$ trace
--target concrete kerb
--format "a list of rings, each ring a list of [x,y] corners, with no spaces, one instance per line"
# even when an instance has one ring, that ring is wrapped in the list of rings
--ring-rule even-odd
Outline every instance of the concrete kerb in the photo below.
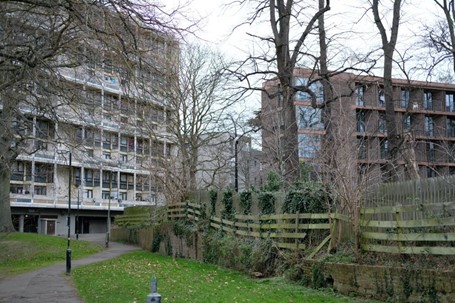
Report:
[[[35,271],[16,276],[0,281],[0,303],[24,303],[22,302],[33,303],[51,302],[60,303],[83,303],[69,277],[65,275],[67,265],[63,262],[61,263],[45,267]],[[110,242],[109,248],[103,252],[81,259],[72,261],[72,268],[79,266],[111,259],[130,252],[141,249],[138,247],[114,242]],[[79,235],[79,240],[88,241],[103,245],[105,240],[105,234],[84,235]]]

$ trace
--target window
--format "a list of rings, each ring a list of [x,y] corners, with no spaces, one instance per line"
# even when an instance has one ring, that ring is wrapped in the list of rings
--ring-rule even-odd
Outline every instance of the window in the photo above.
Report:
[[[299,157],[306,158],[315,158],[319,155],[318,154],[320,147],[320,137],[317,135],[315,135],[299,134]]]
[[[108,132],[104,132],[103,135],[103,148],[106,149],[110,150],[114,150],[118,148],[118,138],[117,134]]]
[[[101,145],[101,133],[98,131],[97,130],[94,134],[94,139],[95,145],[96,147],[100,147]]]
[[[108,171],[106,169],[103,173],[102,178],[103,176],[103,188],[117,188],[117,173],[112,171]]]
[[[308,83],[308,79],[306,78],[300,77],[296,77],[295,80],[295,86],[297,87],[308,86],[309,89],[315,94],[316,98],[316,102],[320,104],[323,103],[324,96],[323,91],[323,86],[321,82],[312,80],[310,84]],[[307,101],[312,101],[311,99],[311,95],[305,92],[301,91],[297,91],[296,94],[296,100]]]
[[[44,139],[48,139],[53,137],[53,129],[51,125],[50,126],[50,122],[42,120],[38,120],[36,121],[35,130],[35,134],[36,138]]]
[[[93,170],[91,169],[85,169],[84,173],[85,175],[85,180],[86,186],[93,186]]]
[[[430,162],[434,162],[435,160],[435,144],[432,142],[428,142],[426,148],[427,146],[427,161]]]
[[[85,129],[84,136],[85,145],[90,146],[90,147],[94,146],[94,142],[95,132],[93,129]]]
[[[382,134],[385,134],[387,131],[386,124],[386,120],[385,113],[379,113],[378,128],[378,132]]]
[[[93,197],[93,190],[89,189],[85,190],[84,189],[84,194],[85,198],[92,199]]]
[[[357,132],[364,133],[366,130],[366,115],[365,111],[358,111],[356,114],[357,128]]]
[[[76,143],[81,144],[83,141],[83,131],[82,127],[78,127],[76,130]]]
[[[35,182],[44,183],[52,183],[53,181],[53,170],[52,166],[44,164],[41,164],[37,163],[35,167],[35,173],[34,180]]]
[[[94,150],[92,149],[87,149],[86,151],[86,155],[89,157],[94,157]]]
[[[358,157],[360,159],[366,159],[367,157],[367,151],[365,143],[366,142],[362,139],[357,139]]]
[[[406,109],[408,106],[410,98],[410,91],[407,89],[403,89],[402,87],[401,91],[400,106],[401,107]]]
[[[22,162],[14,162],[12,166],[10,179],[12,180],[19,181],[24,181],[25,170],[24,169],[24,163]]]
[[[380,141],[380,158],[383,159],[387,159],[388,151],[388,140],[386,139]]]
[[[448,147],[448,159],[450,163],[455,163],[455,143],[453,142],[449,142]],[[454,168],[455,170],[455,167]]]
[[[117,109],[118,107],[118,99],[116,96],[108,94],[105,94],[104,96],[103,109],[110,111],[110,110]]]
[[[447,136],[450,137],[455,137],[455,118],[447,118]]]
[[[119,199],[123,201],[128,200],[127,196],[127,192],[120,192]]]
[[[453,93],[446,93],[445,103],[446,105],[446,111],[451,112],[455,112],[455,107],[454,98],[455,94]]]
[[[129,137],[122,135],[120,138],[120,151],[123,152],[133,152],[134,150],[134,139],[133,137]]]
[[[425,135],[430,137],[434,136],[434,125],[433,118],[429,116],[425,116]]]
[[[128,156],[125,154],[120,154],[120,161],[124,163],[127,163],[128,161]]]
[[[110,192],[108,191],[102,191],[102,199],[105,199],[106,200],[111,198]]]
[[[435,169],[431,167],[427,167],[427,177],[429,178],[436,177],[437,175]]]
[[[308,106],[298,106],[297,115],[298,127],[302,129],[323,129],[324,125],[321,121],[321,109],[317,108],[313,108]]]
[[[365,95],[365,86],[357,86],[356,89],[356,94],[357,96],[356,101],[356,105],[361,107],[365,106],[364,93]]]
[[[47,191],[46,186],[36,186],[35,184],[34,189],[34,194],[37,195],[45,195],[43,196],[47,195]]]
[[[111,134],[109,133],[104,133],[103,146],[104,149],[109,149],[110,151],[111,147]]]
[[[120,176],[120,189],[127,189],[127,174],[125,174],[121,173]]]
[[[378,102],[379,106],[384,107],[385,105],[385,96],[384,91],[381,87],[381,89],[379,89],[378,94]]]
[[[110,160],[111,158],[111,153],[109,152],[103,152],[103,158],[107,160]]]
[[[81,168],[74,168],[74,180],[76,185],[80,185],[81,183]]]
[[[403,119],[403,129],[406,130],[411,130],[411,125],[412,127],[411,116],[409,115],[405,115]]]
[[[19,184],[11,184],[10,187],[10,193],[17,194],[25,194],[23,185]]]
[[[432,93],[427,91],[425,91],[424,94],[424,109],[427,110],[432,110],[433,108],[432,97]]]
[[[102,104],[102,97],[101,92],[97,91],[87,91],[86,95],[87,101],[88,104],[96,106],[101,106]]]

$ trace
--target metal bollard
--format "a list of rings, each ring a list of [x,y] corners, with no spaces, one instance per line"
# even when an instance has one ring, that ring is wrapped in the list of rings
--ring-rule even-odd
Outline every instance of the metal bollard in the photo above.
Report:
[[[156,277],[152,277],[151,282],[151,292],[147,297],[146,303],[160,303],[161,301],[161,295],[157,293],[157,279]]]

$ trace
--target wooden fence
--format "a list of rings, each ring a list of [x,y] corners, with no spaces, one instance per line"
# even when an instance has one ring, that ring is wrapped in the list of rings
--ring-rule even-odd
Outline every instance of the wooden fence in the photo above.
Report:
[[[365,207],[376,207],[402,205],[410,205],[431,204],[444,203],[452,201],[455,201],[455,175],[444,176],[433,178],[415,180],[391,183],[382,183],[370,186],[366,192],[363,203]]]
[[[455,255],[455,202],[431,203],[423,203],[415,205],[372,207],[362,209],[360,223],[362,248],[364,251],[409,254]]]
[[[326,213],[322,214],[298,214],[249,215],[235,215],[233,219],[229,220],[213,216],[210,217],[210,226],[215,229],[238,236],[258,238],[268,238],[272,239],[277,247],[286,249],[297,250],[313,249],[309,256],[311,258],[327,244],[331,238],[331,230],[335,221],[337,220],[337,216]],[[201,219],[201,205],[193,203],[179,203],[168,206],[168,220],[185,219],[193,220],[197,222]]]

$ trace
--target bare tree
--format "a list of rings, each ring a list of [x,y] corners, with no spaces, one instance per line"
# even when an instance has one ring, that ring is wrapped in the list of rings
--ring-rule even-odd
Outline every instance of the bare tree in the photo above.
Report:
[[[114,71],[123,79],[136,80],[133,71],[147,61],[143,60],[152,49],[150,45],[144,45],[142,35],[149,32],[149,37],[157,32],[176,33],[179,29],[172,24],[172,13],[166,14],[158,5],[143,1],[124,1],[120,0],[83,2],[70,0],[60,1],[48,1],[34,0],[30,1],[13,0],[0,3],[0,98],[1,102],[0,155],[0,231],[12,230],[9,193],[11,164],[20,152],[32,153],[41,147],[28,145],[27,139],[37,135],[29,133],[31,122],[35,124],[35,117],[56,121],[66,121],[69,116],[80,117],[80,101],[86,97],[82,90],[65,80],[71,70],[72,76],[77,78],[78,67],[91,62],[107,67],[122,66]],[[45,140],[59,142],[58,132],[46,134]]]
[[[283,118],[281,146],[283,153],[282,157],[283,161],[279,171],[282,176],[289,184],[298,179],[299,173],[299,165],[297,130],[295,115],[294,96],[296,91],[304,91],[315,97],[309,87],[311,83],[294,84],[294,71],[298,64],[307,59],[312,61],[319,56],[310,53],[311,36],[316,29],[319,17],[330,10],[330,1],[324,1],[325,5],[316,8],[299,1],[269,0],[271,1],[254,1],[254,10],[251,17],[245,22],[249,24],[261,23],[261,18],[265,15],[270,28],[271,35],[256,33],[249,34],[270,49],[271,56],[266,52],[262,55],[251,55],[244,63],[243,68],[249,63],[253,66],[253,70],[245,73],[240,72],[246,80],[262,74],[266,80],[272,76],[277,78],[279,88],[271,97],[278,97],[282,102]],[[240,1],[241,4],[246,5],[247,1]]]
[[[385,107],[389,149],[388,150],[388,157],[387,170],[390,182],[398,181],[399,176],[397,171],[398,167],[399,145],[400,145],[395,117],[395,109],[393,97],[392,75],[393,61],[393,57],[395,50],[398,37],[398,33],[400,21],[401,0],[397,0],[393,1],[393,9],[392,22],[389,39],[386,29],[382,21],[382,16],[380,15],[379,0],[373,0],[372,7],[374,17],[374,21],[379,31],[382,43],[382,48],[384,56],[384,71],[383,73],[384,85]]]
[[[427,45],[439,55],[433,58],[434,60],[433,64],[436,65],[447,60],[452,61],[452,68],[455,73],[455,4],[453,0],[434,0],[435,4],[440,8],[444,15],[438,20],[434,26],[425,26],[428,34],[425,44]]]
[[[215,183],[215,176],[229,167],[229,161],[224,155],[231,138],[225,136],[226,129],[221,126],[239,97],[233,89],[232,80],[227,72],[229,64],[221,55],[201,46],[193,45],[186,45],[182,50],[178,67],[178,81],[167,87],[166,97],[171,106],[175,111],[169,113],[169,136],[165,138],[172,148],[167,160],[163,162],[163,169],[157,177],[171,196],[167,199],[169,203],[182,201],[193,191],[202,186],[207,187]],[[198,175],[203,170],[214,178],[208,184],[199,184]]]

